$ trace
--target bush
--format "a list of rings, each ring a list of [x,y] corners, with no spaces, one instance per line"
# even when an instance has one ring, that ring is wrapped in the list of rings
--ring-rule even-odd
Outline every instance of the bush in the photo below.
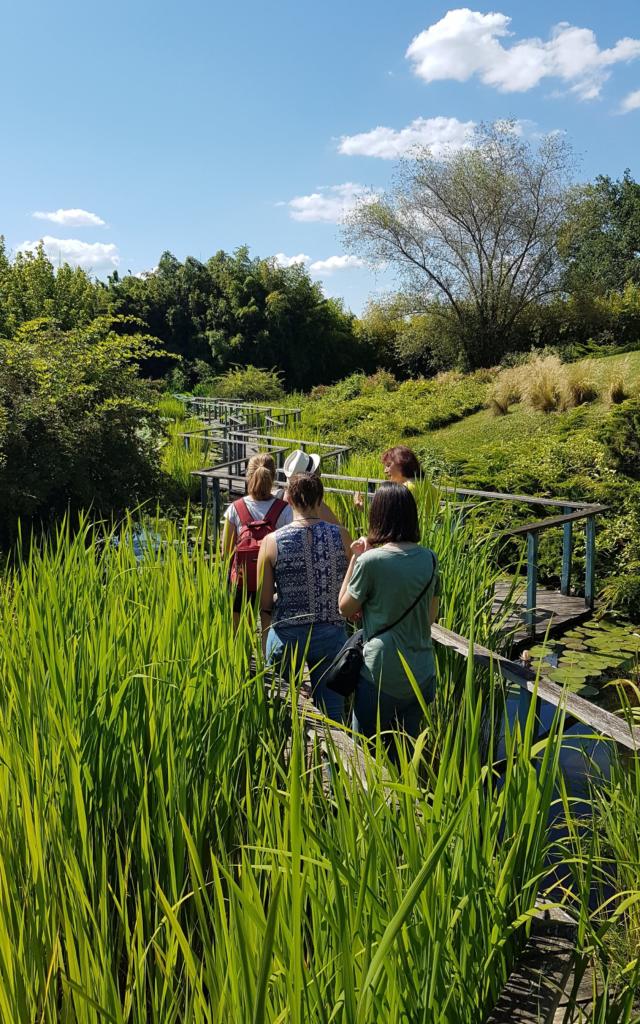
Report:
[[[598,396],[599,392],[596,368],[593,360],[584,360],[579,362],[565,365],[564,369],[565,377],[565,386],[564,407],[569,408],[585,404],[594,401]]]
[[[531,359],[524,369],[520,371],[520,377],[522,384],[522,398],[531,409],[548,413],[562,408],[565,394],[565,374],[563,364],[558,356],[550,355],[543,357],[535,357]]]
[[[522,387],[518,371],[514,368],[509,368],[502,371],[494,383],[489,393],[488,406],[495,415],[504,415],[508,412],[510,405],[520,401],[522,392]]]
[[[242,367],[236,366],[217,377],[208,385],[204,385],[204,390],[194,389],[199,393],[230,399],[235,398],[251,402],[274,401],[283,398],[283,386],[280,371],[247,365]]]
[[[612,462],[617,469],[636,479],[640,479],[640,399],[630,399],[618,406],[610,412],[602,427],[602,437]]]
[[[0,340],[0,540],[6,541],[16,534],[18,520],[49,520],[61,513],[90,507],[98,514],[109,514],[133,506],[157,492],[157,430],[159,426],[156,395],[151,385],[139,378],[139,362],[153,357],[152,339],[140,335],[120,336],[114,332],[122,325],[110,318],[100,318],[84,328],[63,333],[44,318],[24,324],[11,340]]]

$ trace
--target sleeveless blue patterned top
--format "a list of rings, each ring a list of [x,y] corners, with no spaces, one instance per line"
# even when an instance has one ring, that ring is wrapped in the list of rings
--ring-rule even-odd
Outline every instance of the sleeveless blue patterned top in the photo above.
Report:
[[[348,567],[340,530],[336,525],[319,521],[306,527],[290,524],[275,531],[274,535],[277,547],[277,557],[274,569],[274,577],[277,599],[274,605],[272,621],[274,625],[292,626],[316,623],[344,623],[338,611],[338,601],[341,584]]]

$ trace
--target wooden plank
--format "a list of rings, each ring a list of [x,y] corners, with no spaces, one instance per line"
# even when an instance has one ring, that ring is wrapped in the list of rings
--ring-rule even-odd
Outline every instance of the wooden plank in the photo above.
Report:
[[[552,1022],[572,971],[575,955],[577,928],[541,922],[534,924],[532,934],[516,964],[493,1011],[487,1019],[487,1024],[546,1024]]]
[[[474,643],[472,655],[475,663],[492,668],[506,679],[520,686],[556,707],[561,707],[600,736],[611,739],[632,750],[640,749],[640,727],[629,725],[625,720],[581,697],[567,691],[542,675],[537,675],[529,668]],[[430,629],[434,641],[468,659],[471,651],[469,640],[435,623]]]

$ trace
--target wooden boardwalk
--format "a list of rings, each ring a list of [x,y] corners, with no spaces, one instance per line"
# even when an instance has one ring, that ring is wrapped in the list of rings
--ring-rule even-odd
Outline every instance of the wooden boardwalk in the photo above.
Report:
[[[526,588],[524,582],[512,593],[513,581],[506,580],[496,585],[492,612],[498,619],[505,616],[502,631],[511,637],[511,653],[517,653],[548,636],[558,636],[591,617],[593,612],[582,596],[564,595],[559,591],[541,587],[537,587],[536,604],[533,614],[533,633],[527,627],[527,607]]]

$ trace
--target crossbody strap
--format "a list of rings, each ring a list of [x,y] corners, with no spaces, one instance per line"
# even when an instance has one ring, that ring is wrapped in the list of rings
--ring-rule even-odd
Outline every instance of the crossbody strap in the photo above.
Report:
[[[436,570],[436,559],[432,552],[433,564],[431,574],[427,583],[413,602],[403,613],[403,614],[390,624],[375,632],[368,640],[376,639],[383,633],[392,629],[405,619],[418,604],[427,592],[434,578]]]

